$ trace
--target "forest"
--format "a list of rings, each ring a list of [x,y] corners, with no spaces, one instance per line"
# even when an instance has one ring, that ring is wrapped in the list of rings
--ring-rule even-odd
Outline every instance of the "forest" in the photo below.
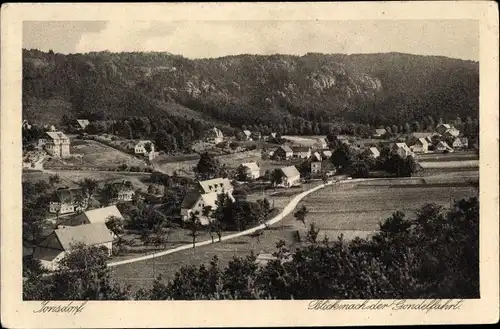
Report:
[[[277,55],[266,56],[254,55],[241,55],[210,59],[191,60],[181,56],[158,52],[136,53],[119,53],[101,52],[66,55],[35,50],[23,50],[23,117],[35,123],[59,123],[63,115],[73,118],[88,118],[97,117],[101,120],[124,120],[131,117],[144,117],[161,125],[164,131],[190,126],[195,132],[202,128],[215,125],[228,131],[244,129],[278,132],[282,134],[325,134],[332,131],[349,134],[367,134],[374,128],[390,126],[391,130],[428,129],[440,121],[458,120],[477,123],[479,116],[479,63],[443,57],[410,55],[397,53],[354,55],[307,54],[303,56]]]

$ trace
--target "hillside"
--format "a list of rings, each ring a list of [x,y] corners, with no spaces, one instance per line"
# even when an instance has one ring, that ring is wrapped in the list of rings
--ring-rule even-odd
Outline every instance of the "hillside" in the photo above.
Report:
[[[265,56],[241,55],[210,59],[191,60],[167,53],[116,53],[104,52],[66,55],[42,52],[35,50],[23,50],[23,116],[34,121],[56,120],[64,114],[76,116],[83,113],[100,113],[109,118],[115,119],[128,116],[167,117],[177,116],[208,122],[229,123],[236,128],[246,125],[283,126],[312,125],[301,129],[322,130],[325,122],[350,122],[375,126],[423,121],[430,115],[435,119],[477,118],[479,114],[479,63],[440,57],[419,56],[395,53],[358,55],[342,55],[308,54],[304,56],[278,55]]]

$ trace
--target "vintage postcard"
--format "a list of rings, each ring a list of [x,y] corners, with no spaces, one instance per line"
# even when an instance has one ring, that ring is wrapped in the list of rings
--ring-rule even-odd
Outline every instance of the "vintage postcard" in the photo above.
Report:
[[[245,327],[495,323],[499,316],[499,185],[498,10],[496,2],[451,2],[85,4],[3,4],[1,11],[1,326],[13,328]]]

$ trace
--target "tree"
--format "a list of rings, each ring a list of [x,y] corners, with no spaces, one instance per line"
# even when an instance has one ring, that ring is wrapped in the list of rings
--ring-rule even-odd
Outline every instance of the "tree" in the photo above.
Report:
[[[191,212],[188,219],[187,223],[186,223],[188,228],[190,232],[189,235],[192,238],[193,250],[196,246],[196,239],[199,234],[199,232],[201,228],[201,223],[200,219],[196,213],[197,212]]]
[[[80,244],[72,245],[72,252],[65,255],[59,262],[59,268],[53,275],[45,277],[28,277],[24,283],[24,298],[31,300],[35,299],[62,300],[124,300],[130,298],[129,287],[120,287],[111,277],[111,269],[106,266],[108,255],[108,249],[102,246],[87,246]]]
[[[146,152],[146,154],[147,154],[151,153],[152,149],[152,144],[149,142],[148,142],[144,144],[144,148]]]
[[[285,175],[281,169],[277,168],[271,172],[271,183],[275,186],[279,185],[283,183],[283,179],[285,176]]]
[[[91,178],[87,177],[88,178],[85,178],[77,184],[83,189],[83,190],[87,196],[87,199],[88,197],[87,203],[89,203],[91,198],[98,188],[98,182],[95,180]]]
[[[238,167],[236,173],[236,179],[239,181],[247,181],[251,180],[251,173],[250,169],[247,166],[241,165],[239,166]]]
[[[195,168],[195,170],[198,175],[200,179],[204,180],[214,178],[219,173],[220,167],[219,163],[212,157],[206,152],[202,154],[201,153],[200,159]]]
[[[52,186],[56,184],[59,184],[61,180],[60,181],[60,176],[56,174],[52,175],[49,175],[49,182],[51,186],[52,184]]]
[[[303,205],[298,211],[294,213],[294,217],[298,220],[300,221],[306,226],[305,220],[306,222],[306,216],[309,211],[305,205]]]
[[[315,223],[310,223],[309,228],[306,234],[306,240],[311,243],[315,243],[317,242],[317,238],[320,230]]]
[[[82,193],[76,193],[75,195],[75,199],[74,199],[77,211],[79,213],[83,212],[85,209],[87,204],[87,200],[84,194]]]
[[[115,216],[109,216],[108,218],[107,216],[105,223],[108,229],[112,231],[119,239],[119,234],[123,234],[124,230],[124,221],[122,218]]]

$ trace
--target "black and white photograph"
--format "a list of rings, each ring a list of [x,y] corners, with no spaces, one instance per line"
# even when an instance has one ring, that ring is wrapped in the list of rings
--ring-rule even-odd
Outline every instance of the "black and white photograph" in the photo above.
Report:
[[[480,300],[480,222],[499,219],[480,217],[480,167],[485,152],[480,152],[480,67],[480,23],[479,19],[235,20],[166,20],[138,18],[117,20],[23,20],[22,26],[20,127],[9,127],[20,132],[22,218],[9,218],[22,227],[22,301],[39,301],[33,313],[51,312],[72,300],[67,312],[78,313],[88,301],[306,300],[308,310],[395,309],[459,310],[467,300]]]

